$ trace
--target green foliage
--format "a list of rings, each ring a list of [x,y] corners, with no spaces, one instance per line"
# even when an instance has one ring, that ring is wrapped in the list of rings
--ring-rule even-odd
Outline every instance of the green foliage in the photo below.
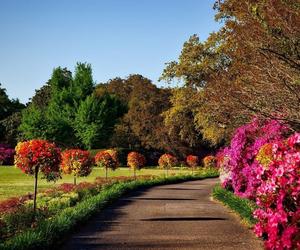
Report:
[[[231,192],[223,188],[219,185],[216,185],[213,190],[212,196],[213,194],[214,199],[221,201],[224,205],[228,207],[239,215],[247,225],[252,226],[256,223],[256,221],[253,217],[253,212],[256,208],[256,206],[254,202],[249,200],[250,199],[244,199],[239,197],[235,195]]]
[[[22,117],[21,124],[19,128],[22,133],[22,137],[25,139],[34,139],[32,138],[46,139],[46,135],[47,129],[46,131],[45,114],[42,112],[43,111],[34,105],[30,105],[30,106],[22,111]]]
[[[9,99],[9,98],[6,92],[6,89],[1,87],[1,82],[0,85],[0,121],[4,119],[12,114],[21,110],[25,107],[24,105],[20,103],[18,99]]]
[[[108,146],[108,142],[113,132],[115,124],[125,111],[125,106],[115,97],[108,94],[104,94],[104,95],[98,98],[93,95],[86,98],[80,105],[77,111],[76,116],[74,122],[74,126],[76,133],[76,135],[84,145],[85,147],[89,149],[97,147],[104,147]]]
[[[20,133],[18,130],[19,125],[20,127],[22,116],[21,112],[16,112],[11,115],[5,118],[4,120],[0,121],[0,126],[3,130],[3,133],[1,137],[1,131],[0,134],[0,140],[4,143],[14,146],[17,144],[18,140],[20,137]]]
[[[93,95],[94,87],[91,65],[84,63],[77,63],[74,76],[66,69],[59,68],[54,69],[52,76],[48,83],[41,89],[37,92],[28,108],[22,114],[22,121],[20,127],[24,139],[30,139],[39,138],[53,141],[60,145],[65,147],[76,146],[84,146],[87,148],[106,146],[113,132],[114,126],[118,119],[124,112],[124,106],[116,98],[106,94],[99,98]]]

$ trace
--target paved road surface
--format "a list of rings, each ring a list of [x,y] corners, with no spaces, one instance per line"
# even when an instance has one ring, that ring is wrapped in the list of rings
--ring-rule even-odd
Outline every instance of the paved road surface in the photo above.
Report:
[[[211,201],[210,196],[212,187],[217,183],[218,179],[208,179],[197,181],[191,181],[183,183],[154,187],[145,191],[132,192],[131,195],[120,200],[105,210],[79,229],[66,243],[62,248],[63,250],[120,249],[234,249],[240,250],[247,249],[255,250],[262,249],[261,242],[257,240],[251,231],[245,227],[241,225],[236,216],[217,202]]]

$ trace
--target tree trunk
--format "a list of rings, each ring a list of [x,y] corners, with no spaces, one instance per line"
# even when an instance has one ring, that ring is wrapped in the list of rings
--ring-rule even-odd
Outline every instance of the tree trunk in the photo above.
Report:
[[[134,168],[134,178],[136,181],[136,168]]]
[[[35,167],[35,172],[34,179],[35,177],[34,182],[34,195],[33,206],[34,216],[36,212],[36,200],[37,192],[38,176],[38,169],[39,171],[38,167]]]
[[[76,176],[74,176],[74,185],[78,184],[76,182]]]
[[[109,169],[105,168],[105,176],[107,182],[108,176],[108,170]]]

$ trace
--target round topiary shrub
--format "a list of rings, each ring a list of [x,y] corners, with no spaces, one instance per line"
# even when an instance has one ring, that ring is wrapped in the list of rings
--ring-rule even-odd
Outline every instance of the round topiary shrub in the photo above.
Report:
[[[100,167],[104,168],[105,172],[105,176],[107,180],[108,177],[108,169],[110,169],[113,171],[118,168],[118,163],[117,152],[114,150],[105,150],[98,152],[95,156],[95,164]]]
[[[194,155],[188,155],[186,159],[186,162],[189,167],[191,167],[192,171],[194,171],[194,170],[199,164],[199,157]]]
[[[168,170],[174,167],[178,164],[178,161],[176,157],[170,154],[163,154],[159,159],[158,163],[160,168],[161,168],[166,170],[166,174],[168,175]]]
[[[206,168],[215,168],[217,165],[216,157],[215,157],[211,155],[204,157],[203,160],[203,166]]]
[[[141,154],[137,152],[130,152],[127,157],[127,164],[132,170],[133,168],[134,173],[134,177],[136,177],[136,170],[140,170],[144,165],[145,167],[146,162],[146,158]]]
[[[93,164],[93,160],[91,157],[89,152],[84,150],[76,149],[72,149],[68,150],[65,150],[62,154],[62,159],[61,166],[60,164],[63,173],[66,174],[72,174],[74,177],[74,183],[76,186],[76,177],[82,177],[87,176],[91,173]]]
[[[54,181],[60,177],[60,169],[59,167],[61,158],[60,149],[56,145],[45,140],[29,140],[31,141],[20,142],[16,147],[15,165],[19,168],[26,174],[34,176],[34,211],[36,210],[36,201],[38,178],[38,173],[41,172],[47,181]]]

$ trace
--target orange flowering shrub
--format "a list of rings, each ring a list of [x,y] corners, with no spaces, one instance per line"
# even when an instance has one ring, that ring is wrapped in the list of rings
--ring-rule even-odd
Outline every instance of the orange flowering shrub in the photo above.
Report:
[[[198,166],[199,164],[199,157],[194,155],[188,155],[186,159],[186,161],[187,165],[191,167],[192,168],[194,168]]]
[[[204,157],[203,162],[204,167],[211,168],[209,167],[214,167],[212,168],[216,167],[217,162],[215,157],[211,155]]]
[[[61,159],[60,150],[56,145],[45,140],[31,140],[29,141],[21,142],[16,146],[15,165],[19,168],[25,173],[29,175],[33,175],[36,173],[41,172],[48,181],[55,180],[60,176],[59,172],[60,172],[59,164]]]
[[[73,174],[75,178],[76,177],[80,177],[87,176],[91,173],[92,170],[93,160],[91,157],[89,152],[84,150],[76,149],[71,149],[69,150],[65,150],[62,154],[62,159],[61,166],[60,164],[63,173],[68,174]]]
[[[178,161],[176,157],[170,154],[163,154],[159,159],[158,163],[160,167],[165,169],[169,169],[176,166],[178,163]]]
[[[117,169],[118,165],[117,152],[114,150],[106,150],[98,152],[95,156],[95,164],[100,167],[102,167],[106,169],[110,169],[114,170]]]
[[[137,152],[131,152],[128,154],[127,161],[127,165],[131,168],[135,170],[137,169],[138,170],[142,168],[146,163],[146,161],[145,157],[141,154]]]

